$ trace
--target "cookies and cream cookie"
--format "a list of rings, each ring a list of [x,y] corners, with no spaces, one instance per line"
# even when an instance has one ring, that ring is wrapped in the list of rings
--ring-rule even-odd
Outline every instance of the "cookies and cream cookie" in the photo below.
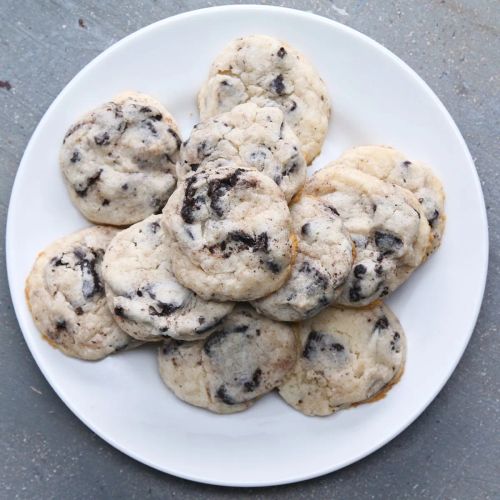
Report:
[[[204,340],[189,342],[178,341],[173,339],[167,340],[159,351],[159,367],[161,376],[165,384],[181,399],[191,404],[205,408],[218,413],[230,413],[246,409],[258,397],[272,390],[280,384],[285,376],[292,368],[296,360],[297,352],[296,338],[293,330],[290,326],[262,317],[250,307],[246,305],[237,305],[231,314],[224,319],[213,334]]]
[[[26,282],[26,298],[34,321],[37,327],[50,343],[67,355],[88,360],[97,360],[113,353],[139,344],[125,333],[114,320],[107,306],[102,277],[102,261],[107,246],[118,230],[109,227],[95,226],[57,240],[40,253]]]
[[[181,181],[164,208],[162,223],[171,240],[172,270],[178,281],[206,300],[233,301],[247,301],[262,297],[280,288],[290,273],[292,261],[295,252],[290,213],[282,191],[269,177],[255,170],[243,168],[224,160],[217,160],[211,168],[209,162],[200,170],[191,174]]]
[[[212,63],[207,81],[203,85],[198,96],[198,104],[202,120],[227,112],[239,104],[250,101],[260,106],[277,106],[283,111],[286,121],[294,131],[302,145],[302,152],[308,165],[319,154],[327,131],[330,112],[330,104],[326,87],[318,73],[303,55],[287,43],[265,35],[252,35],[232,40],[219,54]]]
[[[168,111],[158,101],[144,94],[129,92],[118,95],[111,101],[102,105],[87,113],[71,126],[65,136],[60,154],[60,164],[71,199],[85,217],[96,223],[122,226],[132,224],[162,210],[176,183],[175,166],[181,141],[176,123]]]
[[[337,301],[341,304],[359,307],[370,303],[390,293],[403,283],[425,258],[430,243],[430,228],[421,205],[412,193],[400,187],[386,182],[358,170],[342,167],[342,163],[334,163],[315,173],[307,182],[303,192],[318,197],[328,204],[338,213],[351,237],[355,246],[355,257],[350,274]]]
[[[182,145],[177,170],[178,177],[183,178],[190,173],[197,171],[204,162],[223,159],[239,163],[244,167],[253,168],[265,174],[277,183],[288,201],[305,183],[307,166],[300,150],[301,146],[295,134],[286,122],[284,114],[278,107],[259,107],[251,101],[238,106],[227,112],[199,123],[194,127],[188,140]]]
[[[353,245],[351,239],[334,207],[319,199],[304,195],[290,206],[293,230],[298,240],[298,252],[289,278],[281,288],[267,296],[252,302],[253,306],[261,313],[271,318],[282,321],[299,321],[314,315],[334,301],[351,270],[353,259]]]
[[[361,309],[331,307],[324,310],[317,316],[299,324],[300,352],[296,365],[279,389],[280,396],[291,406],[307,415],[328,415],[338,410],[369,399],[398,379],[404,368],[406,345],[403,329],[397,318],[386,305],[379,303],[372,307]]]
[[[160,225],[161,215],[154,215],[118,233],[111,242],[106,252],[103,263],[103,273],[108,303],[116,321],[128,334],[137,339],[145,341],[161,340],[167,336],[179,339],[190,340],[204,338],[233,308],[233,303],[229,302],[221,303],[203,300],[178,282],[171,271],[170,241]]]

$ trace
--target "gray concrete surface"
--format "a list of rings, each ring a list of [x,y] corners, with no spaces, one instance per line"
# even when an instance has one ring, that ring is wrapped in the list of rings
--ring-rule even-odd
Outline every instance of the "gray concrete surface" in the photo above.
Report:
[[[42,377],[25,344],[15,318],[7,286],[3,244],[0,265],[0,317],[2,343],[0,357],[0,498],[231,498],[235,496],[265,498],[424,498],[449,499],[500,498],[500,373],[498,331],[500,319],[500,292],[499,105],[500,3],[490,0],[398,1],[329,0],[292,0],[280,2],[261,2],[309,10],[352,26],[382,43],[412,66],[430,85],[453,115],[473,154],[482,182],[489,215],[491,249],[489,279],[481,314],[471,342],[459,366],[444,390],[415,424],[379,452],[346,469],[318,479],[294,485],[264,489],[236,490],[200,485],[158,473],[116,451],[93,434],[64,406]],[[38,121],[57,94],[84,65],[112,43],[143,26],[176,13],[225,2],[165,0],[111,0],[0,0],[0,238],[4,241],[7,210],[11,187],[24,149]]]

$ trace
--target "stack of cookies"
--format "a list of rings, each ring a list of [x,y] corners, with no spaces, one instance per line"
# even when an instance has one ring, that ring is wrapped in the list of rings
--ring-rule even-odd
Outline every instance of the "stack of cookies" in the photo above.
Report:
[[[72,201],[85,217],[97,225],[56,241],[39,255],[25,285],[27,298],[36,326],[53,345],[69,356],[91,360],[151,342],[159,342],[159,372],[166,386],[183,401],[220,413],[242,412],[274,388],[288,404],[307,415],[326,415],[377,396],[397,381],[404,368],[406,344],[402,325],[381,299],[397,289],[440,244],[445,224],[443,187],[430,168],[387,146],[354,147],[307,179],[307,169],[321,150],[331,114],[327,88],[311,64],[292,46],[262,34],[234,40],[217,56],[197,97],[201,120],[183,143],[173,116],[151,96],[127,92],[83,116],[66,132],[60,155],[61,170]]]

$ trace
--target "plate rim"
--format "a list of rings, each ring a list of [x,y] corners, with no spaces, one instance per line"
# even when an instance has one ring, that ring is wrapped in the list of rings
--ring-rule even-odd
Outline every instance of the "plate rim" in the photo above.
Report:
[[[486,286],[489,263],[489,228],[483,191],[476,166],[463,136],[450,113],[439,98],[418,73],[399,57],[380,43],[351,27],[329,18],[311,12],[285,7],[262,5],[227,5],[207,7],[184,12],[156,21],[137,30],[114,43],[101,52],[78,71],[62,89],[46,110],[32,134],[26,146],[15,177],[8,206],[5,241],[6,255],[6,267],[10,296],[21,332],[33,358],[48,383],[60,399],[81,422],[107,443],[122,453],[141,463],[161,472],[200,483],[229,487],[262,487],[287,484],[308,480],[336,471],[361,460],[383,447],[408,428],[427,409],[450,379],[462,357],[474,331],[482,305]],[[387,437],[356,456],[348,459],[338,465],[323,468],[312,473],[287,477],[274,481],[237,481],[213,479],[199,475],[187,474],[174,468],[161,467],[121,445],[107,435],[76,410],[70,402],[63,397],[57,383],[50,377],[32,346],[23,317],[20,304],[13,293],[12,261],[11,256],[15,251],[11,243],[13,230],[12,209],[20,184],[20,172],[26,169],[27,158],[51,111],[65,96],[82,75],[117,48],[150,30],[161,26],[168,30],[168,25],[209,12],[283,12],[289,15],[304,18],[327,25],[331,28],[346,32],[382,52],[413,78],[422,88],[442,112],[449,126],[458,140],[463,154],[470,166],[473,180],[471,187],[477,192],[479,204],[479,215],[484,229],[481,244],[483,253],[481,257],[484,264],[479,281],[481,290],[472,304],[472,321],[459,352],[449,371],[435,390],[415,413]]]

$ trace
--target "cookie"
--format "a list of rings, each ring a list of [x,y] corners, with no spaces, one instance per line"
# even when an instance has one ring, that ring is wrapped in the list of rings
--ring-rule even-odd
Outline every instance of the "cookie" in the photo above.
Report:
[[[431,229],[432,238],[429,253],[433,252],[439,247],[445,227],[446,218],[444,209],[445,199],[444,191],[440,181],[429,167],[419,161],[411,161],[402,153],[395,149],[385,146],[363,146],[350,149],[339,158],[338,163],[351,168],[355,168],[388,182],[393,183],[411,191],[417,198],[421,205]]]
[[[212,335],[205,340],[186,342],[170,339],[165,342],[159,352],[159,367],[161,376],[165,384],[181,399],[193,405],[202,407],[218,413],[233,413],[248,408],[256,398],[276,388],[296,362],[297,350],[295,335],[291,327],[260,316],[248,305],[237,305],[231,314],[227,316]]]
[[[406,352],[406,344],[404,332],[397,318],[387,306],[379,302],[374,308],[356,309],[331,307],[324,310],[317,316],[299,324],[300,352],[296,365],[279,390],[280,396],[292,407],[307,415],[325,416],[339,410],[370,399],[397,381],[401,375],[404,368]]]
[[[289,280],[276,292],[251,303],[259,312],[271,318],[281,321],[298,321],[311,317],[333,302],[340,292],[341,287],[349,275],[353,260],[353,243],[334,207],[318,199],[304,196],[290,206],[293,232],[298,236],[298,251]]]
[[[51,344],[69,356],[87,360],[97,360],[113,353],[139,344],[118,327],[107,307],[101,271],[105,250],[117,230],[108,227],[96,226],[59,239],[39,254],[26,282],[26,297],[34,322],[39,330]]]
[[[140,93],[124,93],[88,113],[71,126],[64,139],[60,154],[60,165],[72,201],[86,218],[96,223],[116,225],[128,225],[141,220],[152,214],[160,212],[176,184],[175,166],[181,141],[175,121],[165,108],[153,98]]]
[[[189,138],[181,147],[180,160],[177,166],[177,177],[182,178],[198,169],[203,162],[224,159],[236,162],[247,168],[253,168],[265,174],[276,182],[289,202],[293,196],[303,185],[306,179],[307,166],[300,150],[300,143],[291,128],[286,124],[283,112],[277,107],[259,107],[251,101],[247,103],[237,106],[230,111],[216,117],[208,119],[196,125]]]
[[[409,276],[425,259],[430,240],[430,228],[421,205],[412,193],[405,189],[354,169],[343,168],[334,163],[315,173],[308,181],[304,189],[305,193],[319,197],[333,208],[340,216],[355,245],[355,257],[351,271],[337,300],[339,304],[359,307],[369,304],[393,291],[406,280]]]
[[[137,339],[145,341],[156,341],[168,336],[178,339],[191,340],[206,337],[214,328],[233,308],[234,304],[230,302],[221,303],[205,301],[179,283],[171,273],[170,252],[170,243],[160,224],[161,215],[153,215],[117,234],[111,242],[106,252],[103,263],[103,274],[108,304],[114,315],[115,320],[125,332]]]
[[[203,85],[198,96],[198,104],[202,120],[227,112],[237,105],[250,101],[260,106],[277,106],[283,111],[286,121],[294,131],[302,145],[302,152],[308,165],[320,152],[327,130],[330,113],[330,103],[325,85],[316,71],[306,58],[287,43],[265,35],[253,35],[232,40],[216,58],[211,67],[207,81]]]
[[[171,240],[172,270],[178,281],[206,300],[233,301],[246,301],[259,298],[280,288],[289,276],[294,249],[290,213],[283,193],[269,177],[255,170],[242,168],[224,160],[206,163],[203,169],[190,175],[180,182],[164,209],[162,223]]]

